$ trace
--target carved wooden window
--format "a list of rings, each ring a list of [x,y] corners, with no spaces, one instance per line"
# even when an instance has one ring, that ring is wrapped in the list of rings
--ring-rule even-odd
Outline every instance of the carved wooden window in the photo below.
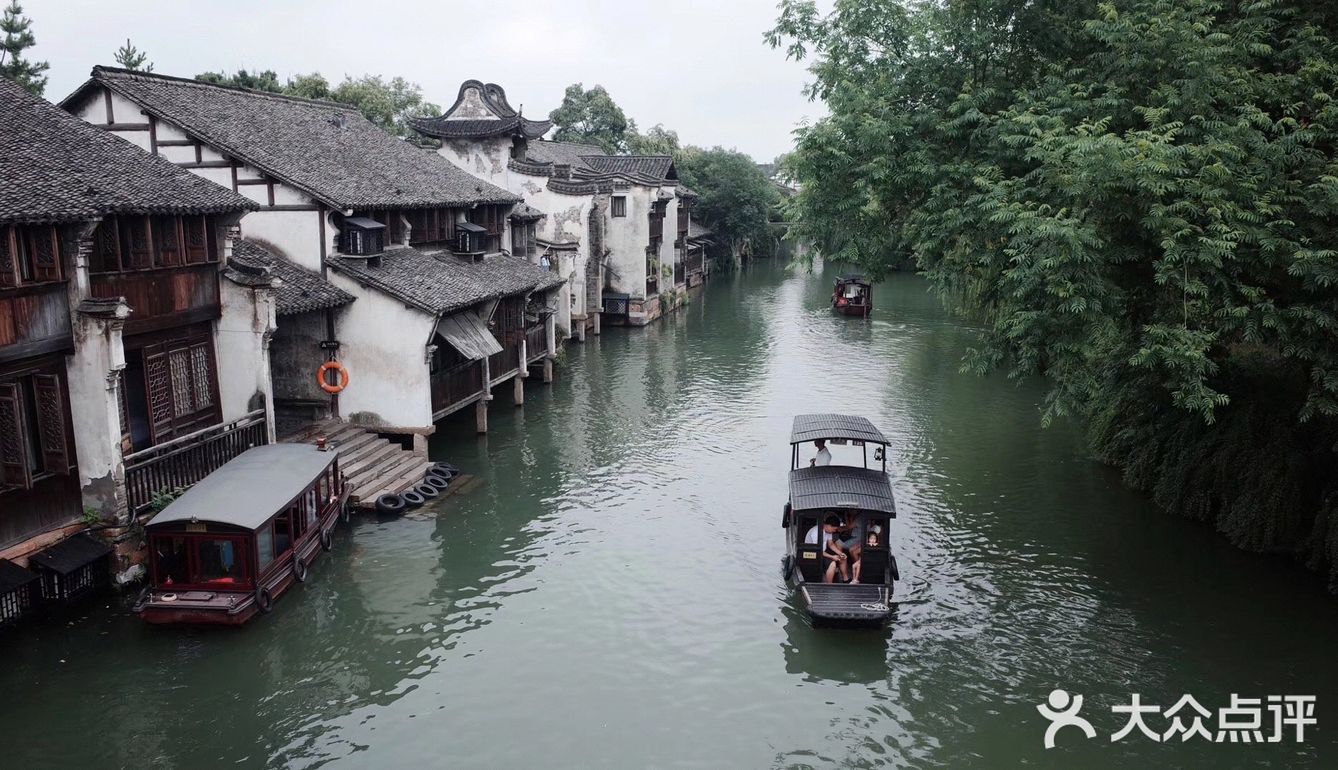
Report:
[[[180,221],[174,217],[160,217],[152,217],[152,234],[155,253],[154,266],[159,267],[172,267],[181,265],[183,261],[183,249],[181,235],[179,231]]]
[[[217,423],[220,417],[217,407],[217,380],[212,339],[206,335],[180,340],[175,340],[146,347],[142,352],[145,393],[152,441],[156,444]]]
[[[50,474],[68,474],[73,466],[73,454],[70,450],[66,417],[67,403],[63,382],[60,376],[52,373],[37,373],[10,382],[0,383],[0,488],[29,488],[36,478]]]
[[[214,223],[206,216],[171,217],[118,216],[105,218],[94,233],[94,247],[90,267],[92,273],[110,273],[216,262],[218,258]]]
[[[62,280],[61,260],[57,229],[50,225],[0,227],[0,288],[9,288],[21,285],[48,283]]]

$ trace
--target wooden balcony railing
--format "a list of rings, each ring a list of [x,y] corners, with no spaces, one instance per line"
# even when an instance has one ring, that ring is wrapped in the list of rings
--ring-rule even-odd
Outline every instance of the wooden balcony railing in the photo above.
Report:
[[[547,353],[547,334],[546,325],[540,324],[526,329],[526,353],[529,363],[543,358]]]
[[[451,411],[483,391],[483,363],[481,359],[464,363],[443,371],[435,372],[431,375],[432,407],[435,416]]]
[[[124,457],[128,506],[131,513],[137,515],[147,511],[156,493],[191,486],[249,448],[268,443],[265,410],[257,410],[235,421],[212,426]]]
[[[489,375],[494,382],[519,370],[520,364],[519,360],[522,335],[510,332],[501,342],[503,350],[489,357]]]

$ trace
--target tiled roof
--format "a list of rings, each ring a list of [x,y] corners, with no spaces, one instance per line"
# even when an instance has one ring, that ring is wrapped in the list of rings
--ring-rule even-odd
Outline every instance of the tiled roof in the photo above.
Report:
[[[578,168],[582,167],[589,168],[584,159],[586,157],[606,154],[600,146],[581,143],[556,141],[534,141],[527,144],[527,158],[533,162],[566,164]]]
[[[552,127],[551,121],[534,121],[518,116],[508,118],[488,119],[447,119],[443,117],[431,118],[411,118],[409,122],[412,128],[425,135],[444,139],[467,138],[485,138],[497,136],[520,134],[532,138],[540,137]]]
[[[583,156],[584,163],[598,173],[642,178],[649,180],[662,180],[677,179],[672,157],[665,155],[597,155]]]
[[[552,127],[551,120],[536,121],[523,118],[508,102],[504,89],[499,85],[472,79],[462,82],[455,102],[441,116],[434,118],[415,118],[410,120],[411,127],[423,134],[442,139],[467,138],[483,138],[507,135],[521,135],[536,140]],[[453,117],[466,101],[470,102],[468,109],[458,118]]]
[[[269,268],[281,282],[276,291],[277,314],[283,316],[343,306],[354,301],[354,296],[331,284],[315,272],[302,267],[285,258],[275,255],[259,244],[246,239],[236,239],[231,260]]]
[[[203,214],[242,211],[256,207],[248,199],[189,173],[67,113],[28,92],[10,80],[0,77],[0,206],[0,222],[54,222],[97,219],[115,213]]]
[[[474,177],[437,155],[394,137],[366,119],[357,109],[346,105],[111,68],[94,67],[91,80],[61,103],[69,108],[91,95],[94,86],[99,84],[141,106],[148,113],[178,125],[218,149],[336,208],[404,208],[514,202],[520,197]]]
[[[674,189],[679,198],[697,198],[700,196],[694,191],[685,185],[680,184]]]
[[[714,234],[712,230],[694,220],[689,220],[688,239],[703,239],[708,238]]]
[[[413,248],[398,248],[385,251],[378,266],[372,266],[367,258],[334,255],[327,259],[328,264],[343,275],[434,315],[455,311],[483,301],[525,292],[550,289],[563,283],[564,279],[521,258],[509,255],[492,255],[476,263],[443,251],[425,251]]]
[[[546,216],[543,212],[525,203],[523,203],[513,208],[509,215],[512,220],[529,220],[540,219]]]

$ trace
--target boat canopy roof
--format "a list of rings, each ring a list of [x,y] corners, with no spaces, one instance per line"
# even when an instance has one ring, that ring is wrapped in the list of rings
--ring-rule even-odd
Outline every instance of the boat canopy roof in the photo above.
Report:
[[[323,451],[310,444],[285,443],[254,447],[242,453],[197,483],[150,520],[146,526],[151,528],[190,522],[210,522],[255,530],[292,502],[322,473],[333,463],[338,454],[333,451]]]
[[[790,473],[790,500],[793,511],[801,511],[817,509],[854,509],[895,515],[895,506],[889,478],[885,472],[872,469],[830,465],[795,469]]]
[[[837,279],[838,283],[854,283],[864,285],[871,285],[870,281],[866,276],[859,274],[848,274],[841,276]]]
[[[794,417],[790,444],[796,444],[809,442],[821,439],[826,440],[835,439],[856,440],[876,443],[885,445],[889,443],[881,433],[868,419],[859,416],[835,414],[807,414]]]

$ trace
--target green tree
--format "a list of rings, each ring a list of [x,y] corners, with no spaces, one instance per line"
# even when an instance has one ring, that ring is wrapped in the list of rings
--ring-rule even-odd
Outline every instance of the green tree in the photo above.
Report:
[[[768,214],[778,197],[777,191],[750,156],[735,150],[728,150],[718,147],[706,150],[689,146],[680,152],[676,164],[680,179],[700,196],[692,215],[714,231],[715,239],[727,248],[731,257],[750,249],[757,250],[770,243],[772,236],[768,223]]]
[[[800,130],[788,166],[802,187],[789,208],[796,232],[817,244],[827,256],[878,272],[910,260],[954,308],[983,322],[986,334],[965,363],[976,372],[1003,366],[1015,376],[1045,374],[1051,385],[1043,417],[1071,415],[1087,420],[1098,455],[1122,466],[1128,479],[1173,512],[1210,521],[1243,548],[1293,552],[1315,567],[1330,565],[1331,586],[1338,581],[1338,483],[1330,470],[1338,456],[1338,250],[1333,249],[1338,210],[1338,51],[1330,18],[1297,1],[1125,0],[1121,2],[957,0],[935,3],[853,0],[824,15],[810,1],[785,0],[768,41],[811,63],[810,95],[826,102],[831,115]]]
[[[139,51],[128,38],[125,44],[114,53],[114,61],[125,69],[134,71],[153,72],[153,64],[149,62],[147,53]]]
[[[256,90],[283,93],[285,89],[283,85],[279,80],[277,73],[272,70],[265,70],[252,73],[245,69],[239,69],[231,75],[225,73],[212,71],[201,73],[195,76],[196,80],[217,85],[246,88]]]
[[[325,77],[315,71],[309,74],[300,74],[288,79],[284,92],[290,95],[311,99],[329,99],[331,94],[329,82]]]
[[[639,155],[675,155],[679,153],[681,148],[677,132],[664,128],[662,124],[657,124],[649,129],[643,134],[636,131],[634,126],[625,136],[625,143],[627,152]]]
[[[408,118],[439,115],[442,111],[439,106],[423,99],[421,87],[401,77],[396,77],[388,81],[378,75],[365,75],[359,78],[346,77],[329,95],[330,99],[357,107],[368,119],[395,135],[411,139],[417,135],[408,125]]]
[[[628,135],[637,133],[635,123],[629,120],[604,87],[599,85],[586,90],[580,82],[567,87],[561,105],[550,113],[550,118],[556,127],[554,140],[588,143],[600,146],[610,153],[622,152],[627,149]]]
[[[17,0],[11,0],[0,18],[0,31],[4,36],[0,43],[0,75],[15,81],[35,95],[42,96],[48,79],[44,74],[50,67],[47,61],[35,61],[25,58],[24,52],[35,45],[35,37],[31,30],[32,20],[23,15],[23,10]]]

